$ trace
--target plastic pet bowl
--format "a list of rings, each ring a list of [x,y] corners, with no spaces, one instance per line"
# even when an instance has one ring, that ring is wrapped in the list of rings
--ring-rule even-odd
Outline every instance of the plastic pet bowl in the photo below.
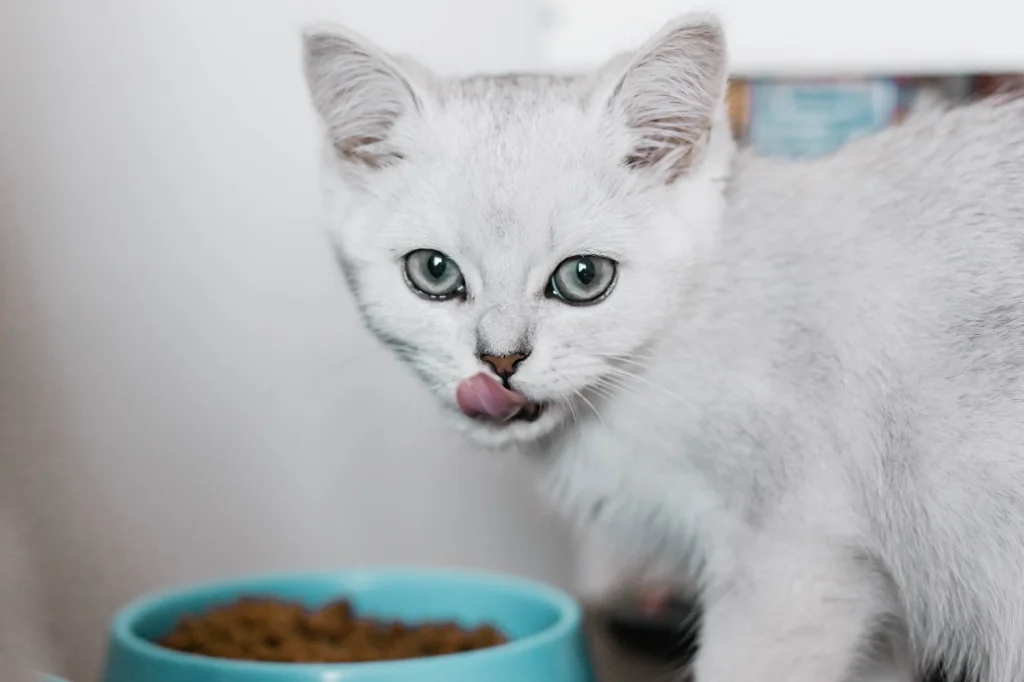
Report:
[[[337,572],[253,577],[198,585],[147,596],[127,606],[113,619],[103,682],[594,682],[583,631],[581,609],[570,596],[549,586],[517,578],[482,573],[429,569],[361,569]],[[414,622],[430,620],[454,620],[467,627],[489,622],[502,630],[512,641],[494,648],[440,656],[396,661],[335,664],[268,663],[228,660],[171,651],[153,642],[171,631],[181,618],[234,602],[243,597],[270,597],[300,602],[314,608],[339,598],[349,598],[360,615]]]

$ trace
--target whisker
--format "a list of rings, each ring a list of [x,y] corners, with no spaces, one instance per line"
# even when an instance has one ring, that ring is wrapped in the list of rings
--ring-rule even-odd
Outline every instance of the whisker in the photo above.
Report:
[[[568,388],[572,391],[573,395],[583,401],[594,413],[597,418],[606,429],[608,428],[607,424],[597,407],[579,390],[574,388],[571,383],[562,373],[555,370],[556,376],[567,385]],[[579,419],[570,401],[570,405],[577,425],[577,431],[579,427]]]
[[[578,433],[580,426],[580,421],[571,398],[567,397],[562,399],[568,406],[571,412],[574,424]],[[568,388],[575,394],[576,392],[573,388],[571,382],[559,371],[552,369],[557,378],[565,383]]]
[[[595,415],[602,424],[606,429],[608,428],[607,424],[602,416],[596,407],[584,394],[577,390],[574,390],[574,394],[578,396],[582,400],[592,409]]]
[[[594,383],[588,388],[592,391],[599,397],[610,400],[623,396],[641,398],[642,396],[629,385],[620,383],[614,383],[610,381],[603,380]]]
[[[624,361],[631,360],[635,361],[644,360],[657,360],[658,356],[642,354],[631,352],[625,353],[593,353],[597,357],[613,360],[620,360]]]
[[[643,376],[635,374],[619,368],[609,367],[608,370],[614,373],[606,378],[613,379],[611,378],[621,377],[625,379],[632,379],[640,382],[653,389],[661,391],[670,397],[679,400],[682,398],[675,393]]]
[[[615,359],[619,362],[630,364],[630,365],[645,369],[649,369],[649,365],[629,357],[619,357]]]
[[[577,435],[580,433],[581,427],[580,421],[573,402],[570,398],[566,397],[561,399],[560,402],[564,402],[568,407],[572,415],[573,427]]]
[[[596,396],[605,400],[612,400],[619,396],[614,393],[606,388],[600,387],[591,387],[591,389]]]
[[[636,384],[627,380],[627,378],[615,375],[606,375],[599,378],[594,385],[599,385],[611,389],[616,389],[637,396],[641,395]]]

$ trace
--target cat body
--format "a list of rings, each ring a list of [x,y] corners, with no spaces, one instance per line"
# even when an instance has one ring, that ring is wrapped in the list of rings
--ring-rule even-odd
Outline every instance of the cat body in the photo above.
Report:
[[[721,29],[711,17],[693,16],[672,23],[632,55],[618,57],[596,73],[577,77],[527,76],[441,80],[343,30],[310,32],[306,40],[307,77],[330,144],[331,229],[341,262],[367,325],[421,375],[457,426],[484,445],[523,451],[540,467],[544,490],[575,520],[605,529],[637,553],[655,553],[687,565],[701,588],[704,618],[696,682],[845,682],[879,674],[903,681],[938,661],[986,682],[1014,682],[1024,670],[1024,422],[1024,103],[998,102],[924,114],[821,160],[764,160],[734,150],[724,112],[725,52]]]
[[[600,404],[599,422],[559,440],[560,456],[547,459],[550,492],[588,522],[610,524],[619,537],[698,560],[709,603],[708,643],[714,631],[715,601],[727,603],[738,596],[736,582],[762,583],[772,617],[761,634],[778,657],[805,657],[817,650],[824,663],[850,664],[851,641],[830,648],[826,622],[840,622],[845,608],[860,638],[879,625],[903,624],[923,662],[951,656],[983,679],[1012,680],[1024,673],[1024,584],[1018,578],[1024,556],[1024,191],[1024,106],[984,104],[930,116],[856,144],[835,158],[795,163],[739,158],[734,168],[715,257],[707,263],[668,332],[641,350],[643,368],[614,399]],[[809,584],[823,590],[818,633],[802,633],[787,651],[785,619]],[[722,626],[734,647],[737,625],[731,619]],[[751,657],[750,680],[767,667]],[[751,606],[738,603],[741,623],[751,618]],[[800,574],[820,561],[819,574]],[[774,585],[773,570],[782,571],[783,583]]]

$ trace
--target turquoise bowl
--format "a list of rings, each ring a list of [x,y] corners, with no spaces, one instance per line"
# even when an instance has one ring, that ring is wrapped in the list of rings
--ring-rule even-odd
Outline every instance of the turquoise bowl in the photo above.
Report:
[[[433,569],[357,569],[348,571],[254,577],[204,584],[153,594],[131,603],[116,616],[111,628],[103,682],[594,682],[578,603],[570,596],[551,587],[523,579],[484,573]],[[243,597],[269,597],[297,601],[313,608],[342,597],[350,599],[361,615],[415,622],[427,620],[453,620],[467,626],[491,622],[511,638],[511,643],[489,649],[420,659],[348,664],[301,664],[234,661],[176,652],[160,647],[153,641],[168,633],[182,617],[232,602]]]

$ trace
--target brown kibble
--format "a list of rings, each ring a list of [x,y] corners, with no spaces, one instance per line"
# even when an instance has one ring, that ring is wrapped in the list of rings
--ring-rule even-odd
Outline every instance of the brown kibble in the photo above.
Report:
[[[202,614],[184,617],[172,632],[158,642],[161,646],[187,653],[228,659],[294,663],[342,663],[405,659],[452,654],[498,646],[509,641],[498,629],[487,625],[468,629],[452,622],[429,622],[418,624],[358,617],[348,600],[337,600],[312,610],[291,602],[261,598],[247,598]]]

